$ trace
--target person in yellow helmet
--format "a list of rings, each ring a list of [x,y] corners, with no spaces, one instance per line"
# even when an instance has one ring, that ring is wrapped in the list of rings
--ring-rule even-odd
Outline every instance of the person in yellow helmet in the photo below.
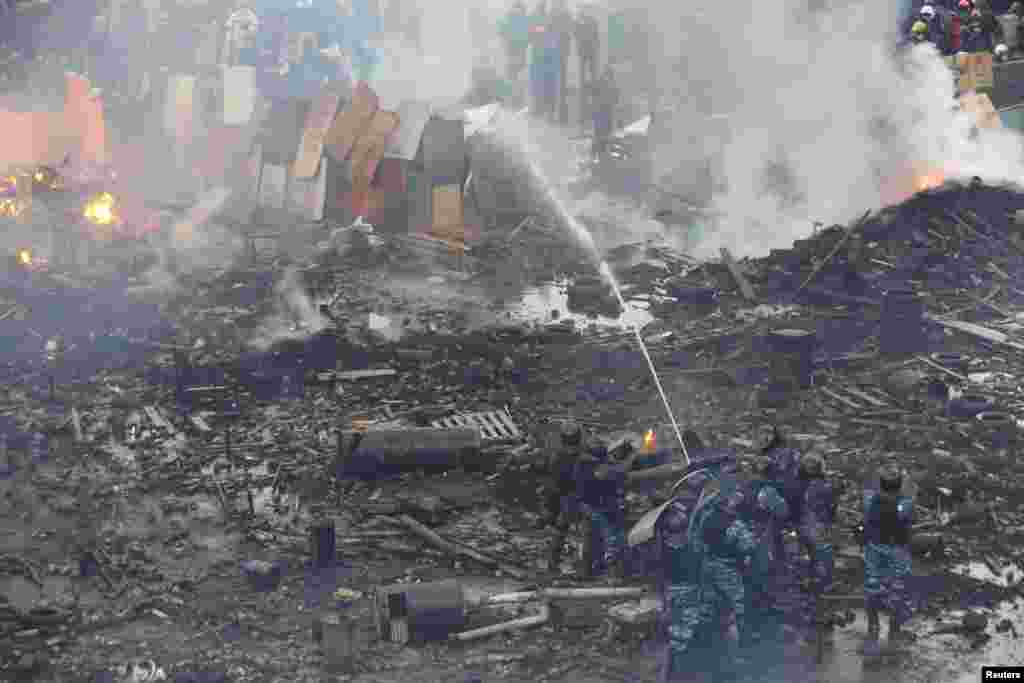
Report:
[[[916,44],[922,43],[928,41],[929,38],[928,33],[928,25],[923,21],[918,20],[912,25],[911,32],[911,40]]]

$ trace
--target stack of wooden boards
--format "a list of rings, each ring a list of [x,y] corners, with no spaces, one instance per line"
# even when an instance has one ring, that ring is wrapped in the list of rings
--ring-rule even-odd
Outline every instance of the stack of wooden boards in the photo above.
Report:
[[[351,89],[336,83],[324,84],[314,98],[270,98],[266,114],[259,114],[259,96],[251,66],[223,67],[214,95],[204,95],[199,78],[185,75],[171,76],[165,92],[165,130],[178,148],[196,150],[199,156],[192,166],[204,179],[207,187],[231,186],[253,196],[269,223],[285,223],[291,215],[310,221],[352,222],[358,216],[385,230],[427,234],[454,243],[465,242],[464,188],[469,168],[465,121],[436,117],[427,103],[408,99],[389,111],[365,82]]]
[[[265,208],[284,208],[312,220],[321,220],[327,211],[338,222],[348,222],[361,215],[370,223],[393,230],[431,233],[449,240],[464,242],[463,188],[468,169],[463,121],[433,117],[428,104],[406,101],[393,111],[382,108],[378,96],[364,83],[358,83],[347,103],[330,85],[312,102],[296,100],[274,102],[262,143],[259,186],[260,204]]]

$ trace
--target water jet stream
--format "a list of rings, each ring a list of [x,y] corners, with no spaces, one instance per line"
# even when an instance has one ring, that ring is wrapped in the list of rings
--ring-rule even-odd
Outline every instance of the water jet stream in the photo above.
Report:
[[[587,228],[571,214],[563,202],[557,195],[551,182],[537,161],[537,149],[530,142],[528,136],[502,136],[498,139],[505,144],[515,142],[522,152],[530,174],[536,182],[537,189],[544,194],[565,225],[569,228],[580,243],[591,256],[601,275],[606,279],[613,290],[624,314],[629,310],[609,265],[602,258],[593,237]],[[679,427],[637,324],[632,322],[631,327],[641,350],[681,447],[686,464],[690,463],[689,454]]]
[[[688,465],[690,461],[689,454],[679,427],[657,373],[646,345],[638,327],[635,323],[631,325],[638,344],[645,359],[655,384],[681,447],[684,458]],[[602,260],[599,267],[601,273],[609,283],[623,311],[627,310],[627,305],[622,295],[618,284],[607,262]]]

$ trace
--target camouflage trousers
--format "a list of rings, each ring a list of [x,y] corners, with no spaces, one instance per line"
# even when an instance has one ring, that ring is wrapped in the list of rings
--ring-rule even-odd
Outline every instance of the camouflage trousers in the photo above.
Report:
[[[910,619],[912,608],[907,590],[906,582],[912,571],[910,549],[899,546],[870,543],[865,546],[865,591],[866,605],[869,610],[889,610],[900,623]]]
[[[734,558],[707,557],[702,565],[701,576],[702,601],[708,614],[723,614],[726,618],[725,626],[735,626],[741,633],[745,630],[746,604],[746,592],[742,574]]]
[[[683,673],[693,670],[695,663],[693,656],[693,644],[701,627],[709,622],[711,615],[701,597],[700,585],[695,584],[675,584],[667,587],[666,592],[667,647],[660,679],[661,683],[669,683],[678,679]]]
[[[829,527],[817,521],[805,521],[799,525],[797,531],[801,544],[807,549],[810,559],[810,572],[817,591],[822,591],[832,584],[834,572],[834,551]]]

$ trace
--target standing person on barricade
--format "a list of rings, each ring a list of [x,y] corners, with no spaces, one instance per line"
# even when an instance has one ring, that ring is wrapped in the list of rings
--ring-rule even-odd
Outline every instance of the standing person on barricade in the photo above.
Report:
[[[526,7],[522,0],[517,0],[500,22],[499,32],[503,40],[506,54],[506,79],[514,83],[518,82],[527,63],[528,53],[530,43],[529,24]]]

